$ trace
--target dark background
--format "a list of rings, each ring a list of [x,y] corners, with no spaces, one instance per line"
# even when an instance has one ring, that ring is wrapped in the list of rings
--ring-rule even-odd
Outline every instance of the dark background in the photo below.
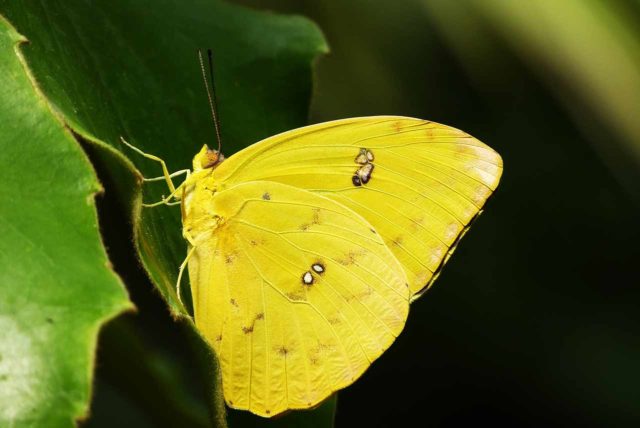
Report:
[[[310,122],[374,114],[407,115],[445,123],[467,131],[497,150],[503,157],[505,167],[501,185],[431,291],[413,305],[404,333],[359,381],[339,394],[336,426],[392,426],[421,425],[445,427],[482,422],[499,426],[582,425],[631,426],[640,422],[640,370],[638,245],[640,118],[640,2],[548,1],[518,2],[480,1],[353,1],[247,0],[240,2],[257,8],[308,15],[324,32],[333,53],[319,60]]]
[[[353,385],[339,393],[336,426],[409,426],[452,427],[483,423],[499,426],[637,426],[640,421],[639,257],[640,167],[640,4],[636,1],[554,0],[516,1],[480,0],[449,1],[299,0],[238,0],[243,5],[280,12],[302,14],[316,21],[324,33],[333,52],[318,61],[310,122],[375,114],[409,115],[455,126],[484,141],[502,155],[505,167],[502,182],[483,213],[464,239],[431,291],[413,305],[406,328],[393,346]],[[141,270],[132,270],[131,255],[135,251],[122,241],[125,214],[108,192],[99,200],[103,233],[113,263],[127,284],[139,312],[118,318],[100,333],[95,394],[87,427],[120,426],[207,426],[208,412],[201,398],[208,388],[196,366],[205,358],[190,346],[188,329],[171,321],[166,307]],[[105,188],[113,187],[99,162],[94,162]],[[259,419],[246,417],[244,423],[230,426],[249,426]],[[176,384],[189,385],[191,391],[175,391]],[[233,411],[230,418],[245,417]]]

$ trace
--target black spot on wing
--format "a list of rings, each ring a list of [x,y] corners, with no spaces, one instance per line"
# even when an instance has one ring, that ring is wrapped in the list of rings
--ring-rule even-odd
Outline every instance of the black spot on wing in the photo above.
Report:
[[[311,266],[313,271],[319,274],[323,274],[325,271],[325,267],[322,263],[316,262]]]
[[[283,345],[277,348],[276,347],[276,352],[282,356],[284,357],[285,356],[291,351],[290,349]]]
[[[310,271],[306,271],[302,276],[301,278],[303,285],[309,286],[309,285],[313,284],[314,280],[312,273]]]

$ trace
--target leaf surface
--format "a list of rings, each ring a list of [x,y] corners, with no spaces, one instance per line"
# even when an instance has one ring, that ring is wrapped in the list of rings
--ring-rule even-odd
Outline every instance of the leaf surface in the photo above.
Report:
[[[25,40],[4,20],[0,19],[0,116],[0,164],[3,180],[0,194],[0,287],[0,426],[74,426],[74,419],[83,415],[87,410],[98,329],[103,322],[131,306],[124,287],[111,269],[100,239],[93,196],[101,189],[90,164],[77,143],[55,115],[29,78],[16,46]]]

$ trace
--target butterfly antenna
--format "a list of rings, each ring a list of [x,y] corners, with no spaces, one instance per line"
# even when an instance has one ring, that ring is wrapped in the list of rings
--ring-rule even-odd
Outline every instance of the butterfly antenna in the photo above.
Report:
[[[214,80],[212,52],[209,48],[207,51],[208,57],[209,74],[211,83],[211,87],[210,89],[205,70],[204,62],[201,50],[198,50],[198,53],[201,70],[210,106],[218,144],[218,153],[220,153],[221,147],[221,141],[220,126],[217,111],[217,103]]]

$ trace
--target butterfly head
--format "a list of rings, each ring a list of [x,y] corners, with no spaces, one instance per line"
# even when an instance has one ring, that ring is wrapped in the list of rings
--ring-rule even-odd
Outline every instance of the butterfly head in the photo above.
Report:
[[[205,144],[202,148],[199,153],[194,156],[193,161],[193,172],[206,169],[214,169],[218,165],[224,160],[224,156],[220,151],[211,149]]]

